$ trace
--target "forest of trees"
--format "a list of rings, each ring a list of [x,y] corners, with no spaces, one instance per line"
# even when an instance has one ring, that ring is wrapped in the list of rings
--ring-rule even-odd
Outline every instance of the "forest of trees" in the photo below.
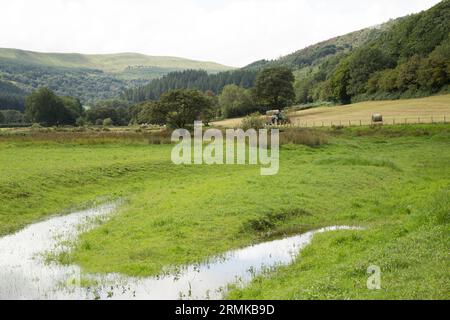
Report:
[[[23,111],[24,107],[26,92],[13,84],[12,83],[0,80],[0,110],[4,110],[9,109]]]
[[[30,65],[18,63],[12,61],[0,60],[0,76],[3,81],[0,81],[0,107],[4,109],[12,109],[23,110],[24,106],[24,99],[11,103],[13,100],[7,97],[10,95],[2,92],[2,83],[16,83],[15,87],[19,89],[23,93],[28,94],[37,89],[43,87],[47,87],[59,95],[64,96],[71,96],[78,97],[83,104],[94,104],[97,100],[110,99],[119,96],[129,84],[142,85],[143,81],[130,83],[107,74],[99,70],[89,69],[80,69]]]
[[[141,102],[147,100],[157,100],[165,92],[171,89],[189,89],[187,88],[197,89],[204,92],[211,91],[217,95],[222,91],[223,87],[229,84],[234,84],[244,88],[248,88],[253,87],[257,72],[249,70],[239,70],[222,72],[215,74],[209,74],[205,71],[201,70],[187,70],[169,73],[161,78],[153,80],[148,84],[144,86],[126,90],[122,96],[123,99],[133,102]]]

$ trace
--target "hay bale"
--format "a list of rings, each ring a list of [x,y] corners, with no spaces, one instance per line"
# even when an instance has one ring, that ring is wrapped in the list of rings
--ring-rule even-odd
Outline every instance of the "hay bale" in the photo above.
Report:
[[[372,122],[383,122],[383,118],[381,114],[375,113],[377,114],[373,114],[372,117]]]

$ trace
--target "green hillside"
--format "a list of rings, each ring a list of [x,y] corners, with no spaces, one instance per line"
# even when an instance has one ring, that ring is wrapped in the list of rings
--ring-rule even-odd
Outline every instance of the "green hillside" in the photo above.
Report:
[[[93,103],[98,100],[117,97],[126,88],[145,84],[149,81],[171,72],[189,69],[200,69],[211,73],[215,73],[232,69],[233,68],[212,62],[204,62],[174,57],[148,56],[134,53],[102,54],[87,55],[74,53],[46,53],[27,51],[15,49],[0,49],[0,79],[13,83],[26,93],[43,86],[49,87],[60,95],[70,95],[79,98],[85,103]],[[3,103],[1,108],[20,109],[15,105],[7,105]],[[2,92],[0,92],[0,101],[7,101]]]
[[[421,97],[439,93],[450,93],[450,0],[443,0],[431,9],[415,14],[389,21],[385,23],[321,42],[275,60],[259,60],[241,69],[210,75],[202,74],[195,71],[188,71],[171,73],[144,86],[127,90],[122,96],[131,101],[137,102],[149,99],[157,99],[162,92],[176,88],[196,88],[204,91],[209,90],[219,94],[225,85],[235,84],[245,88],[253,87],[257,72],[263,69],[273,67],[289,67],[296,77],[295,88],[296,97],[292,104],[304,104],[330,102],[340,104],[360,101],[411,98]]]
[[[368,42],[378,37],[384,32],[389,29],[403,18],[399,18],[377,26],[367,28],[323,41],[274,60],[263,60],[257,61],[243,68],[249,70],[257,70],[268,67],[284,66],[298,70],[304,69],[308,67],[314,66],[334,56],[347,53],[355,49],[364,45]]]
[[[320,59],[320,54],[327,48],[324,44],[306,49],[290,56],[285,57],[276,62],[294,68],[297,79],[296,84],[297,103],[301,104],[325,101],[332,101],[338,103],[345,103],[369,100],[377,100],[422,97],[441,92],[445,93],[449,92],[450,72],[450,0],[445,0],[428,10],[393,21],[374,29],[361,39],[358,45],[348,50],[341,50]],[[308,51],[319,52],[319,57],[309,63],[303,62],[308,55]],[[299,60],[303,63],[294,63]]]
[[[122,96],[126,99],[134,102],[138,102],[151,99],[158,99],[161,94],[168,90],[178,88],[196,88],[203,91],[211,90],[216,94],[220,94],[224,86],[229,84],[233,84],[248,88],[253,86],[258,71],[265,68],[272,67],[285,66],[295,70],[295,74],[299,77],[310,72],[315,69],[321,64],[337,56],[348,53],[379,36],[384,31],[389,29],[397,20],[372,28],[368,28],[321,42],[275,60],[261,60],[250,64],[240,69],[223,72],[211,75],[195,70],[188,70],[180,72],[172,72],[158,79],[153,80],[144,86],[127,89]]]

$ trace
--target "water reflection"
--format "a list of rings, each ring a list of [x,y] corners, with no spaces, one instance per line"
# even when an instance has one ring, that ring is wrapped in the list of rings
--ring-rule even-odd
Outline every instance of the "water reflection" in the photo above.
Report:
[[[145,278],[130,277],[119,274],[80,274],[80,269],[76,266],[63,266],[56,263],[45,263],[45,254],[50,253],[55,254],[68,249],[68,244],[76,239],[77,235],[96,226],[98,221],[103,221],[110,217],[117,204],[110,204],[96,208],[57,217],[31,225],[15,234],[0,238],[0,299],[218,299],[223,298],[228,284],[246,285],[254,276],[268,269],[289,264],[295,259],[301,249],[310,243],[314,234],[328,231],[357,229],[352,227],[329,227],[280,240],[272,241],[232,251],[213,259],[208,263],[187,266],[169,274]]]

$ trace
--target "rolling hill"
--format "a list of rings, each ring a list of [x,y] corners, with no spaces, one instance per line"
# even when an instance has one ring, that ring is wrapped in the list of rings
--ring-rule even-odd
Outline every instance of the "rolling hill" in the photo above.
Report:
[[[189,69],[200,69],[210,73],[215,73],[232,69],[233,68],[212,62],[198,61],[175,57],[151,56],[135,53],[101,54],[55,53],[45,53],[13,49],[0,49],[0,78],[3,82],[3,87],[10,86],[16,87],[25,94],[39,87],[45,86],[55,91],[60,95],[69,95],[77,97],[85,103],[93,103],[98,100],[116,97],[127,87],[140,85],[171,72]],[[1,91],[0,96],[0,109],[22,109],[14,105],[9,104],[10,98],[6,98]]]
[[[151,56],[135,53],[101,54],[58,53],[44,53],[14,49],[0,48],[0,60],[5,61],[11,61],[16,63],[29,64],[40,66],[64,68],[96,69],[108,73],[121,75],[131,69],[142,69],[142,76],[148,76],[150,68],[168,70],[202,69],[212,73],[229,70],[233,68],[216,63],[199,61],[175,57],[161,56]]]

